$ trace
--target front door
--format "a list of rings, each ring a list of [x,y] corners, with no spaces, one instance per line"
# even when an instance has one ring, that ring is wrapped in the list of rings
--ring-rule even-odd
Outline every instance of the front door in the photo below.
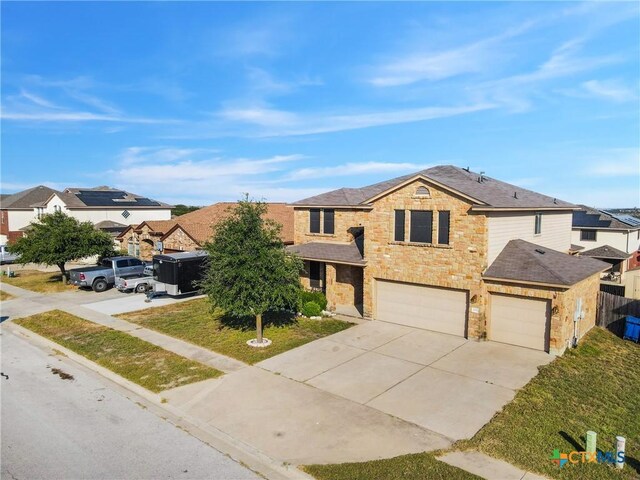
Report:
[[[326,271],[324,263],[320,262],[310,261],[309,264],[309,272],[310,288],[314,290],[321,290],[324,294],[326,287]]]

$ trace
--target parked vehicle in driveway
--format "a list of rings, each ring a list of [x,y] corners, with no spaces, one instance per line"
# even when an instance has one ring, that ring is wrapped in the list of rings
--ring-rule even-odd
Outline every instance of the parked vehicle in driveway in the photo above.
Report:
[[[0,245],[0,264],[4,265],[5,264],[10,264],[15,263],[18,259],[18,255],[10,252],[7,245]]]
[[[148,291],[151,287],[153,279],[153,267],[149,265],[146,265],[142,274],[131,274],[119,276],[115,278],[115,286],[119,291],[126,292],[130,292],[143,293]]]
[[[96,292],[102,292],[115,284],[116,277],[143,273],[146,264],[137,258],[129,256],[117,256],[103,259],[101,265],[92,267],[86,267],[69,270],[69,283],[81,287],[90,287]]]

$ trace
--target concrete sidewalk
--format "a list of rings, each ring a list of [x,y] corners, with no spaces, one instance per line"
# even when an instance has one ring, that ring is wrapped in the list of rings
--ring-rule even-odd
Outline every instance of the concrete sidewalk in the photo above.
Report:
[[[462,469],[486,479],[491,480],[547,480],[545,477],[522,470],[502,460],[496,459],[477,451],[455,451],[436,458],[450,465],[451,465]]]

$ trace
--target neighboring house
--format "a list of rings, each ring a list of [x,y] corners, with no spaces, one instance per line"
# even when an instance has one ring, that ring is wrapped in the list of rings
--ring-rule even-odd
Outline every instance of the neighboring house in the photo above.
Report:
[[[610,266],[595,259],[570,255],[572,214],[574,205],[453,166],[439,166],[362,188],[344,188],[295,202],[295,244],[288,249],[305,260],[304,287],[325,290],[330,310],[346,312],[359,311],[366,317],[467,337],[482,338],[546,351],[559,354],[594,325],[600,273]]]
[[[89,221],[112,234],[122,231],[128,225],[137,224],[144,220],[167,220],[171,218],[171,205],[124,191],[104,186],[92,188],[69,188],[59,191],[43,186],[39,186],[4,197],[0,201],[2,233],[10,242],[20,237],[31,222],[38,219],[41,215],[61,211],[81,221]]]
[[[117,237],[122,249],[126,249],[131,254],[150,261],[154,254],[201,250],[206,242],[213,235],[213,228],[223,219],[228,217],[235,203],[221,202],[175,218],[167,221],[145,221],[136,226],[130,226]],[[282,225],[282,240],[286,245],[293,244],[293,208],[283,203],[269,203],[266,218],[273,220]]]
[[[607,247],[613,251],[623,252],[629,260],[627,268],[631,269],[640,266],[640,219],[627,215],[619,215],[581,205],[578,210],[574,211],[572,222],[572,243],[583,248],[587,251]],[[585,251],[579,253],[585,255]]]

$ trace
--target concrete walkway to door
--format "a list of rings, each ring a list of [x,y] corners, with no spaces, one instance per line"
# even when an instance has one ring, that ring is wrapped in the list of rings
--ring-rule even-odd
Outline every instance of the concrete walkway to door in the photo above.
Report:
[[[554,357],[543,352],[498,343],[469,341],[463,338],[379,321],[371,321],[287,352],[259,363],[259,367],[405,420],[454,440],[470,438],[500,410],[538,371],[538,367],[551,361]]]

